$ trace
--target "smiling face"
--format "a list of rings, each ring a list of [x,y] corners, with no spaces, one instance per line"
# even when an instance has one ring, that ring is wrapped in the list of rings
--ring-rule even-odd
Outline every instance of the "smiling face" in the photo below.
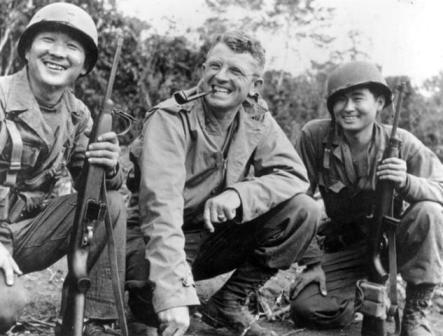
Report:
[[[68,34],[63,32],[55,31],[45,31],[37,33],[30,46],[26,52],[25,57],[27,61],[29,79],[31,84],[31,88],[35,89],[40,88],[40,90],[56,91],[61,90],[73,84],[78,77],[86,73],[85,58],[85,50],[80,42]]]
[[[214,91],[204,98],[208,107],[217,112],[227,113],[237,111],[239,107],[245,100],[249,94],[254,94],[263,82],[260,76],[261,68],[258,64],[257,60],[249,53],[238,53],[233,51],[225,44],[220,42],[209,51],[206,62],[203,66],[203,75],[201,81],[201,87],[204,91],[209,90]]]
[[[372,127],[376,119],[377,113],[381,111],[385,103],[385,98],[381,95],[376,97],[368,88],[362,87],[355,88],[351,88],[338,95],[334,99],[332,108],[336,123],[341,126],[345,133],[358,133],[367,131],[372,133]]]

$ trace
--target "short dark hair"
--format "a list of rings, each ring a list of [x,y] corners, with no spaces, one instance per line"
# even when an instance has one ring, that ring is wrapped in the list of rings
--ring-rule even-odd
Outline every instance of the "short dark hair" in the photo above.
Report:
[[[217,36],[214,40],[210,46],[209,51],[211,51],[218,43],[222,43],[229,47],[233,51],[237,53],[249,53],[258,63],[261,68],[264,68],[265,62],[265,50],[261,44],[258,40],[242,32],[238,31],[229,31],[224,33]]]

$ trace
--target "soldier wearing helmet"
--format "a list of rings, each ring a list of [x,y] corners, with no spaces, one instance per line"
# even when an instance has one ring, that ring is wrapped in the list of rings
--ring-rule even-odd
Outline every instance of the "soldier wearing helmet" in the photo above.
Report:
[[[311,244],[308,254],[311,262],[291,288],[292,305],[291,309],[292,315],[297,324],[321,328],[342,328],[352,321],[355,312],[354,301],[356,281],[366,276],[366,244],[369,231],[373,229],[372,219],[376,196],[374,187],[378,178],[393,181],[398,202],[406,201],[409,206],[402,214],[397,231],[398,270],[407,283],[405,307],[402,322],[402,336],[421,336],[432,335],[426,316],[429,310],[430,300],[436,284],[440,283],[443,269],[443,231],[440,226],[443,221],[443,167],[437,156],[412,134],[400,128],[397,136],[401,139],[400,158],[381,159],[389,138],[391,127],[377,122],[377,116],[383,108],[392,103],[391,91],[378,68],[373,63],[356,61],[340,65],[329,75],[327,83],[327,106],[331,116],[331,120],[315,120],[305,124],[297,144],[297,148],[307,168],[310,181],[310,190],[312,194],[318,188],[322,196],[327,214],[331,220],[319,228],[320,244]]]
[[[114,132],[102,134],[98,142],[87,145],[92,123],[91,113],[83,102],[76,98],[71,89],[77,79],[88,74],[93,68],[97,59],[97,32],[95,24],[89,14],[79,7],[66,3],[53,3],[42,8],[35,13],[19,40],[18,53],[26,62],[26,67],[11,76],[0,77],[0,280],[0,333],[4,332],[14,323],[26,300],[20,275],[47,268],[67,253],[70,232],[74,218],[77,194],[59,195],[56,189],[61,177],[70,174],[76,180],[86,157],[91,164],[104,166],[106,173],[108,209],[118,237],[123,237],[123,241],[117,242],[117,252],[120,264],[124,262],[124,244],[126,214],[122,199],[117,191],[122,184],[122,175],[118,165],[119,147],[117,136]],[[89,320],[86,326],[85,335],[109,335],[105,331],[105,324],[116,320],[112,291],[102,289],[112,288],[111,279],[106,274],[107,258],[100,256],[106,242],[104,226],[95,230],[88,262],[91,272],[92,285],[87,295],[86,316]]]

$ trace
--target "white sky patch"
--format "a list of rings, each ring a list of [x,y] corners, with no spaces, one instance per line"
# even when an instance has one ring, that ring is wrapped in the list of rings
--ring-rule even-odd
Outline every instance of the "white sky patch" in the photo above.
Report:
[[[443,0],[319,0],[317,6],[328,6],[336,9],[332,25],[328,33],[337,37],[330,50],[322,51],[315,47],[308,40],[297,44],[290,40],[290,50],[297,50],[284,55],[285,36],[263,34],[258,37],[267,49],[268,63],[267,68],[284,69],[293,73],[298,73],[310,66],[310,60],[325,61],[333,49],[346,49],[351,47],[347,32],[351,30],[360,32],[362,36],[360,49],[368,54],[370,59],[381,65],[386,76],[407,75],[419,82],[443,71]],[[153,26],[156,34],[187,35],[187,29],[201,26],[208,17],[215,16],[207,8],[204,0],[118,0],[118,6],[125,14],[145,20]],[[232,12],[233,18],[241,12]]]

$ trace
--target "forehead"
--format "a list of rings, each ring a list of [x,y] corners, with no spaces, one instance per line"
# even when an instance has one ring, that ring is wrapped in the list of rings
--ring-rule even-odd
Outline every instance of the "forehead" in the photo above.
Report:
[[[220,42],[213,47],[208,53],[207,57],[206,62],[217,61],[221,61],[225,63],[245,69],[250,70],[250,72],[257,72],[259,69],[258,61],[249,53],[238,53],[229,48],[226,44]]]

